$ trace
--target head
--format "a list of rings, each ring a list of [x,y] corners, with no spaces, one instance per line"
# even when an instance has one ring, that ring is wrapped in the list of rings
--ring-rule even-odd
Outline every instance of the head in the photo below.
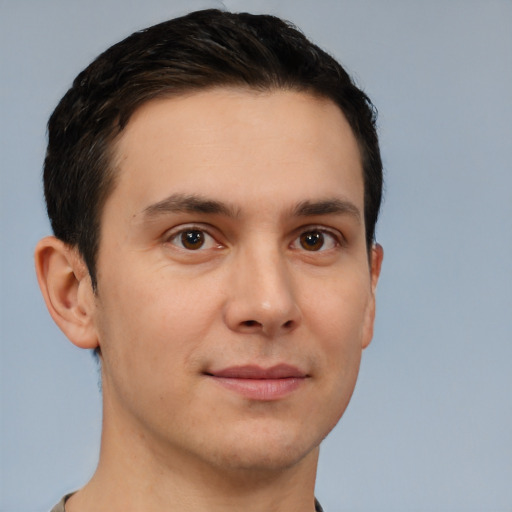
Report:
[[[364,217],[368,252],[373,242],[382,193],[382,167],[375,125],[375,112],[370,100],[353,82],[342,66],[291,25],[273,16],[229,13],[216,10],[204,10],[171,20],[133,34],[107,50],[79,74],[49,120],[48,129],[49,142],[44,169],[45,194],[48,212],[55,236],[70,246],[76,247],[86,263],[94,288],[96,288],[96,260],[100,238],[102,208],[116,184],[117,173],[112,157],[115,144],[135,111],[145,103],[156,98],[171,97],[222,86],[239,87],[262,91],[286,90],[306,93],[330,100],[339,107],[349,124],[358,143],[362,162],[364,186]]]
[[[226,470],[281,470],[305,460],[313,468],[318,445],[343,414],[355,386],[361,354],[372,338],[376,287],[383,250],[372,242],[380,202],[382,173],[371,103],[336,62],[289,25],[273,17],[205,10],[137,33],[109,49],[79,75],[49,121],[49,150],[45,164],[45,188],[48,208],[56,236],[42,241],[35,252],[39,278],[51,315],[73,343],[83,348],[101,349],[105,436],[114,444],[123,430],[123,450],[144,449],[139,455],[172,453],[166,462],[180,468],[192,462]]]

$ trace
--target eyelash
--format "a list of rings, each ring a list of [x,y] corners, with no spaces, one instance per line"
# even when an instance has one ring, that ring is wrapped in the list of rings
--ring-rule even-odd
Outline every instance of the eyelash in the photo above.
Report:
[[[341,247],[345,244],[345,240],[343,236],[340,232],[327,229],[320,226],[312,225],[302,227],[297,231],[290,245],[295,250],[302,250],[311,253],[325,252],[336,247]],[[214,235],[213,236],[205,226],[191,225],[190,226],[180,227],[179,231],[174,231],[165,236],[165,242],[175,246],[182,250],[189,252],[197,252],[201,250],[205,250],[217,248],[221,248],[223,244],[219,243]],[[309,250],[304,247],[293,247],[293,245],[301,243],[300,237],[316,233],[320,234],[325,237],[325,234],[332,242],[334,247],[324,248],[326,242],[324,239],[319,250]],[[184,247],[182,238],[181,243],[175,244],[174,242],[187,233],[192,233],[194,232],[202,234],[203,238],[202,242],[196,249]],[[203,248],[206,243],[210,247]]]
[[[181,227],[178,231],[174,231],[168,234],[165,238],[165,242],[172,245],[175,240],[179,239],[180,235],[182,236],[187,233],[195,232],[200,233],[205,236],[213,242],[216,248],[223,246],[216,239],[204,226],[191,225],[189,226]],[[181,249],[187,251],[193,252],[195,250],[186,247],[177,245]],[[197,248],[200,249],[207,241],[203,239],[203,243]],[[209,249],[214,247],[208,247]]]
[[[331,230],[321,226],[312,225],[300,228],[300,230],[297,235],[293,240],[292,244],[298,242],[304,236],[310,234],[321,234],[324,238],[322,245],[319,250],[309,250],[304,247],[297,248],[297,250],[303,250],[307,252],[313,253],[317,252],[325,252],[334,248],[343,246],[345,241],[343,236],[340,232]],[[326,234],[331,241],[334,247],[324,248],[325,244],[328,243],[325,239]]]

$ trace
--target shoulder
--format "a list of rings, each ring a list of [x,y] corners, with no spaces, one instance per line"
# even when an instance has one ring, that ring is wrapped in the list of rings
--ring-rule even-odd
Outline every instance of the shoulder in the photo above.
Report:
[[[65,495],[51,510],[50,512],[65,512],[65,503],[67,500],[73,493],[72,493]]]
[[[315,499],[315,512],[324,512],[323,509],[318,501],[318,500]],[[53,512],[55,511],[50,511]]]

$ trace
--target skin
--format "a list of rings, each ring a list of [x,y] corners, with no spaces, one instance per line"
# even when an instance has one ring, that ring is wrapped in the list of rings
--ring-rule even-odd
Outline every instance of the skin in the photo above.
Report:
[[[91,510],[180,510],[313,511],[314,485],[319,444],[337,423],[348,404],[356,382],[362,351],[372,339],[375,310],[375,291],[383,254],[379,245],[367,250],[365,239],[362,168],[357,142],[339,108],[328,100],[292,91],[260,93],[249,90],[220,88],[168,99],[154,100],[137,109],[115,146],[118,181],[102,212],[97,295],[93,293],[87,271],[78,253],[50,236],[40,243],[35,254],[38,276],[52,316],[76,346],[101,349],[104,411],[100,464],[92,480],[66,503],[68,512]],[[250,397],[215,376],[222,369],[250,365],[265,369],[284,364],[293,366],[302,376],[281,396],[263,382]]]

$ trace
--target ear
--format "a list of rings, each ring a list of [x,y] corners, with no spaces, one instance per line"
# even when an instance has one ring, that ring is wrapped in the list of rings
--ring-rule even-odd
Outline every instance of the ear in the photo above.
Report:
[[[35,251],[35,265],[39,285],[50,314],[56,323],[73,344],[83,349],[95,349],[98,345],[98,339],[94,323],[95,298],[90,277],[86,265],[76,249],[69,246],[57,238],[51,236],[43,239],[37,244]]]
[[[384,254],[383,247],[379,244],[375,243],[371,250],[370,272],[371,286],[371,291],[363,327],[362,347],[363,349],[367,347],[373,337],[373,333],[376,305],[376,290]]]

